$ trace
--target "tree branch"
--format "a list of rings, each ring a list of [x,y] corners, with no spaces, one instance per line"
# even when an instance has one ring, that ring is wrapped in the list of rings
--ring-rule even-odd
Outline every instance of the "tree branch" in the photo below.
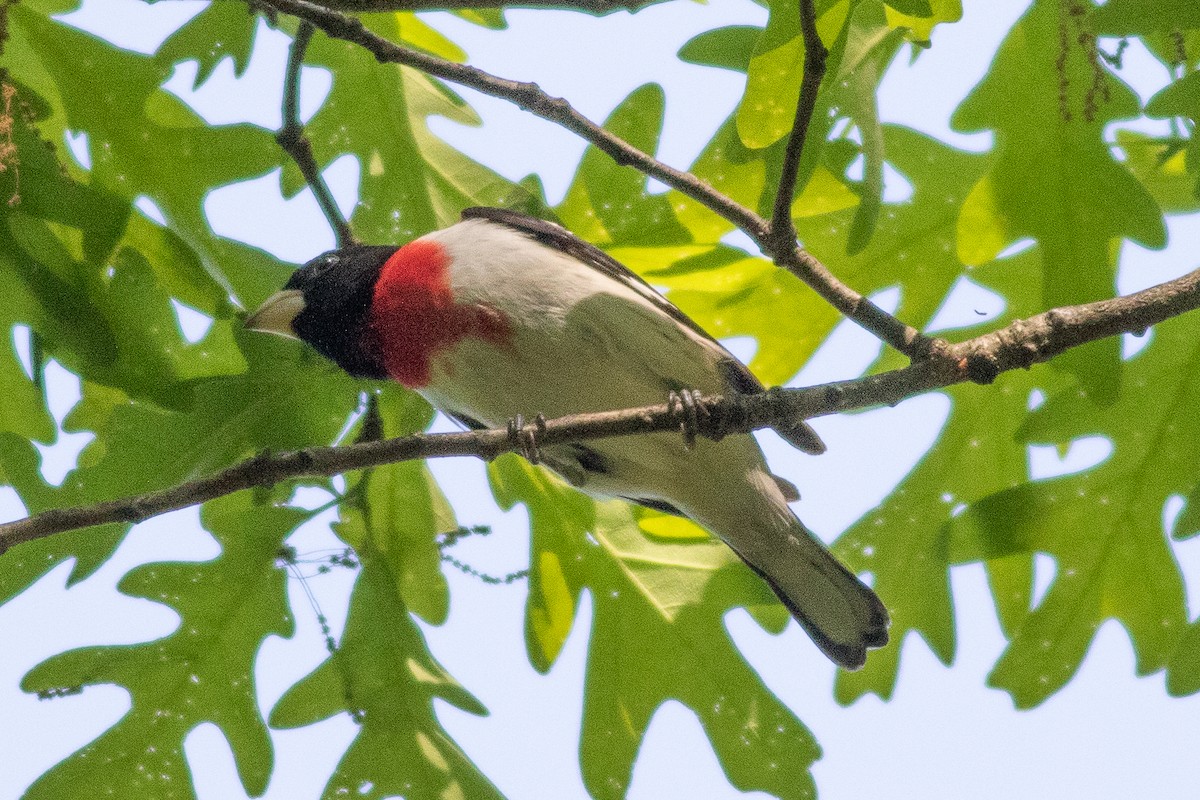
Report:
[[[840,281],[814,256],[806,250],[796,245],[793,234],[791,250],[773,254],[774,262],[792,273],[845,316],[893,348],[914,360],[926,357],[936,346],[936,342],[882,309],[867,298]]]
[[[914,395],[968,381],[987,385],[1003,372],[1046,361],[1073,347],[1123,333],[1142,333],[1155,324],[1200,307],[1200,272],[1200,268],[1185,276],[1126,297],[1052,310],[957,344],[940,343],[928,357],[899,370],[802,389],[775,389],[756,395],[707,396],[700,399],[699,434],[713,438],[794,423],[794,420],[895,403]],[[678,408],[664,404],[632,409],[567,416],[515,431],[500,429],[444,434],[424,434],[336,447],[317,447],[275,454],[266,451],[214,475],[155,492],[78,508],[50,510],[0,526],[0,554],[12,546],[67,531],[108,523],[132,523],[249,488],[271,486],[285,480],[334,474],[413,459],[471,455],[490,460],[505,452],[522,451],[532,430],[540,447],[592,439],[679,429],[683,420]]]
[[[276,140],[295,162],[312,190],[322,212],[334,230],[338,248],[355,243],[355,239],[348,223],[341,214],[315,160],[310,143],[304,133],[304,128],[299,118],[299,88],[301,68],[306,50],[314,31],[312,24],[302,20],[290,50],[285,80],[282,112],[283,126],[276,135]]]
[[[357,19],[305,0],[261,0],[260,4],[305,20],[331,37],[359,45],[383,62],[400,64],[513,103],[580,136],[621,165],[630,166],[697,201],[747,233],[764,252],[772,256],[776,264],[788,270],[848,318],[910,357],[923,357],[931,344],[912,328],[891,316],[835,277],[813,255],[795,246],[794,228],[788,245],[780,251],[774,244],[771,225],[765,219],[690,173],[666,165],[583,116],[564,99],[551,97],[535,84],[499,78],[470,65],[454,63],[389,41],[366,29]]]

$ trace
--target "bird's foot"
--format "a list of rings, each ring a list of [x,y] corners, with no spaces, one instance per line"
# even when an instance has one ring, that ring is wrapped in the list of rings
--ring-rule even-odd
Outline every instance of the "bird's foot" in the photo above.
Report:
[[[541,455],[538,441],[538,437],[546,431],[546,420],[544,415],[539,413],[531,425],[527,425],[522,415],[518,414],[507,422],[507,430],[509,441],[518,452],[532,464],[536,465],[541,462]]]
[[[692,450],[695,444],[696,437],[700,430],[702,416],[707,422],[708,414],[708,409],[701,403],[702,393],[698,390],[685,389],[678,392],[673,391],[669,393],[667,403],[671,413],[679,422],[679,429],[684,439],[685,449]]]

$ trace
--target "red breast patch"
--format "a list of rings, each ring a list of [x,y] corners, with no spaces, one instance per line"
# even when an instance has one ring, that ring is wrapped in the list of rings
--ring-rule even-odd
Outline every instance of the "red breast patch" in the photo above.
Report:
[[[385,367],[390,377],[409,388],[420,388],[430,384],[433,355],[468,337],[475,337],[499,345],[509,344],[512,335],[511,324],[503,312],[487,304],[456,302],[449,281],[449,256],[439,243],[427,240],[417,240],[398,249],[385,263],[375,286],[371,310],[371,326],[378,337]]]

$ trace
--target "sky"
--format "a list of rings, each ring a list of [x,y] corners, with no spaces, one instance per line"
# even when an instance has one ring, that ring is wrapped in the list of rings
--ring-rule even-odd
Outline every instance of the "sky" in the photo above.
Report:
[[[1168,699],[1162,675],[1136,679],[1129,638],[1115,622],[1102,626],[1080,671],[1063,690],[1034,711],[1016,712],[1007,694],[986,688],[985,677],[1004,645],[980,565],[952,568],[959,656],[951,669],[941,665],[917,636],[907,640],[894,699],[886,703],[871,695],[844,709],[831,699],[835,670],[793,623],[780,637],[766,634],[740,610],[724,620],[732,638],[769,687],[811,728],[826,754],[813,768],[821,798],[954,798],[1194,796],[1200,747],[1200,697]],[[660,159],[685,167],[737,103],[744,78],[735,73],[685,64],[674,58],[678,47],[698,32],[728,24],[763,24],[766,11],[747,0],[713,0],[706,5],[678,2],[598,19],[563,13],[510,11],[508,31],[490,32],[441,13],[422,17],[466,50],[474,64],[503,77],[533,81],[600,121],[635,87],[653,79],[668,96]],[[111,562],[79,586],[63,588],[70,565],[61,565],[0,610],[0,800],[15,799],[36,776],[115,722],[129,707],[128,693],[116,686],[91,687],[79,695],[43,703],[15,688],[24,672],[50,655],[82,645],[144,641],[173,631],[179,619],[170,609],[116,593],[115,582],[136,564],[157,560],[213,558],[218,550],[191,508],[137,525]],[[590,601],[584,600],[573,632],[555,668],[543,677],[528,667],[523,640],[524,583],[493,588],[450,569],[451,617],[442,628],[423,627],[433,653],[492,713],[479,719],[440,703],[439,720],[496,785],[511,798],[584,798],[577,753]],[[796,512],[827,541],[880,501],[933,443],[950,410],[947,397],[934,393],[885,409],[815,421],[831,452],[817,460],[799,455],[768,433],[760,437],[773,470],[803,488]],[[1001,36],[1028,4],[1014,0],[968,1],[964,21],[936,29],[933,48],[914,62],[900,56],[887,73],[880,96],[880,115],[973,151],[991,147],[990,134],[961,135],[948,130],[949,113],[984,73]],[[552,203],[561,199],[585,146],[581,139],[498,100],[459,89],[485,120],[476,129],[434,118],[430,128],[450,143],[511,179],[539,173]],[[276,173],[210,192],[204,207],[214,231],[299,263],[333,246],[333,237],[309,192],[284,201]],[[743,798],[727,782],[693,712],[670,702],[653,717],[634,775],[630,798]],[[166,85],[214,123],[241,121],[277,128],[287,38],[263,26],[249,70],[237,81],[228,62],[197,92],[190,91],[195,65],[181,65]],[[492,574],[504,574],[527,565],[528,531],[524,509],[502,512],[492,503],[480,461],[454,458],[430,463],[463,524],[489,524],[494,534],[460,544],[455,555]],[[266,797],[275,800],[315,799],[357,727],[343,716],[303,730],[273,732],[277,763]],[[140,52],[152,52],[167,34],[204,6],[191,0],[145,6],[136,0],[91,0],[64,20]],[[298,635],[264,643],[256,671],[263,710],[326,656],[315,613],[300,583],[290,582]],[[1169,220],[1170,246],[1156,253],[1126,243],[1117,287],[1123,294],[1183,273],[1200,247],[1200,227],[1193,216]],[[185,748],[202,800],[245,797],[220,730],[205,724],[188,734]],[[843,324],[791,384],[799,385],[858,376],[872,362],[879,344],[850,324]],[[958,327],[1002,312],[1004,300],[965,280],[958,286],[932,328]],[[1106,439],[1079,440],[1062,460],[1052,448],[1030,448],[1031,475],[1039,478],[1074,471],[1104,459],[1111,448]],[[307,582],[338,636],[354,575],[342,569]],[[1163,85],[1168,75],[1135,46],[1127,52],[1122,76],[1145,98]],[[89,436],[65,433],[43,453],[46,478],[60,482]],[[324,171],[343,210],[356,198],[359,164],[346,155]],[[1184,568],[1192,618],[1200,611],[1199,539],[1172,545]],[[78,381],[56,364],[50,372],[50,404],[59,423],[78,397]],[[335,547],[328,510],[289,539],[301,553]],[[301,111],[309,117],[325,98],[332,77],[322,69],[305,69]],[[0,489],[0,520],[24,513],[11,490]],[[183,330],[199,339],[208,322],[181,309]],[[1037,584],[1043,592],[1053,576],[1053,560],[1041,557]],[[298,495],[297,502],[314,508],[328,497],[315,489]],[[888,198],[903,199],[904,178],[890,175]],[[753,354],[753,340],[728,342],[743,358]],[[894,309],[900,295],[889,289],[874,299]],[[1182,504],[1175,498],[1163,508],[1167,527]],[[75,139],[76,156],[87,165],[86,138]],[[152,219],[158,211],[149,197],[138,206]]]

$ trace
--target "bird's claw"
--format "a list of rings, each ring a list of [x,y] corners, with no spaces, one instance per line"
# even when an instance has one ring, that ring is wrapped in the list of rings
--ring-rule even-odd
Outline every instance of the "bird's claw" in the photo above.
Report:
[[[696,437],[700,430],[700,419],[702,415],[707,419],[708,411],[701,402],[702,394],[699,390],[684,389],[678,392],[673,391],[669,393],[667,402],[671,413],[679,422],[679,429],[684,439],[685,449],[690,451],[694,448]]]
[[[531,425],[527,425],[522,415],[518,414],[507,422],[507,430],[509,441],[522,456],[532,464],[536,465],[541,462],[541,455],[538,441],[538,437],[546,432],[546,420],[543,414],[538,413]]]

